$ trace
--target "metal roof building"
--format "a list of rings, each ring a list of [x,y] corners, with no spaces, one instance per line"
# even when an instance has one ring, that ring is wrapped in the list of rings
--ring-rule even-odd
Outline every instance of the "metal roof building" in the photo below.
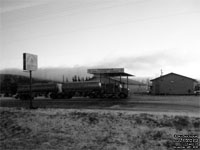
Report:
[[[126,81],[127,87],[128,89],[128,83],[129,85],[128,80],[129,82],[128,77],[131,76],[135,76],[124,72],[124,68],[101,68],[99,69],[88,69],[87,72],[94,75],[94,76],[98,77],[100,82],[105,80],[105,79],[109,81],[109,83],[112,79],[114,82],[118,82],[123,83],[121,79],[123,79],[120,77],[126,77]],[[119,81],[113,78],[115,77],[119,77]]]
[[[194,94],[195,87],[198,83],[198,81],[194,79],[188,77],[173,73],[170,73],[163,76],[156,78],[150,81],[152,81],[151,91],[150,89],[151,94],[158,95],[190,95]]]

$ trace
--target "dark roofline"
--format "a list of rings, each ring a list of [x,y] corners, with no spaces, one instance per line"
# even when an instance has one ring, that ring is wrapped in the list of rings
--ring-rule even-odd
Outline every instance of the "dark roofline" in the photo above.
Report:
[[[181,75],[171,72],[171,73],[161,76],[151,80],[150,81],[158,80],[159,79],[172,74],[186,78],[192,80],[196,82],[199,82],[197,80],[192,78]]]
[[[135,76],[127,73],[101,73],[101,75],[110,76],[110,77],[121,76]],[[98,76],[98,73],[97,74]]]
[[[124,76],[134,76],[134,75],[123,72],[119,72],[121,73],[93,73],[91,74],[96,75],[107,76],[111,77]]]
[[[135,76],[131,74],[129,74],[124,72],[124,68],[100,68],[96,69],[88,69],[87,71],[89,74],[98,75],[113,77],[120,76]]]

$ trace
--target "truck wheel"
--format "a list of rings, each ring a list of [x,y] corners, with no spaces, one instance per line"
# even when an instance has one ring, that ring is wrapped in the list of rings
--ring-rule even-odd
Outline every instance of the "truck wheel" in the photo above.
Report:
[[[51,99],[56,99],[57,96],[55,95],[57,94],[51,93],[50,96]]]
[[[126,98],[128,96],[126,94],[122,93],[120,93],[119,96],[121,98]]]

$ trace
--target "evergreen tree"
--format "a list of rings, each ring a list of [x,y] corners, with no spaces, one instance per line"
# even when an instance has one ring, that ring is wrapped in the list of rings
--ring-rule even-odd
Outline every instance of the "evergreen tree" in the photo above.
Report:
[[[77,80],[77,76],[75,74],[74,79],[75,83]]]
[[[81,81],[84,81],[84,77],[83,78],[82,76]]]
[[[79,83],[81,81],[79,75],[78,78]]]

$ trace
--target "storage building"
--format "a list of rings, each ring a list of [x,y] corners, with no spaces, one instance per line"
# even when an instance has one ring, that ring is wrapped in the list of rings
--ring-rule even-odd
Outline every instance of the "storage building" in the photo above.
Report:
[[[152,85],[150,89],[150,93],[156,95],[190,95],[194,94],[195,87],[198,83],[198,81],[194,79],[184,76],[174,73],[170,73],[163,76],[161,76],[152,80]]]

